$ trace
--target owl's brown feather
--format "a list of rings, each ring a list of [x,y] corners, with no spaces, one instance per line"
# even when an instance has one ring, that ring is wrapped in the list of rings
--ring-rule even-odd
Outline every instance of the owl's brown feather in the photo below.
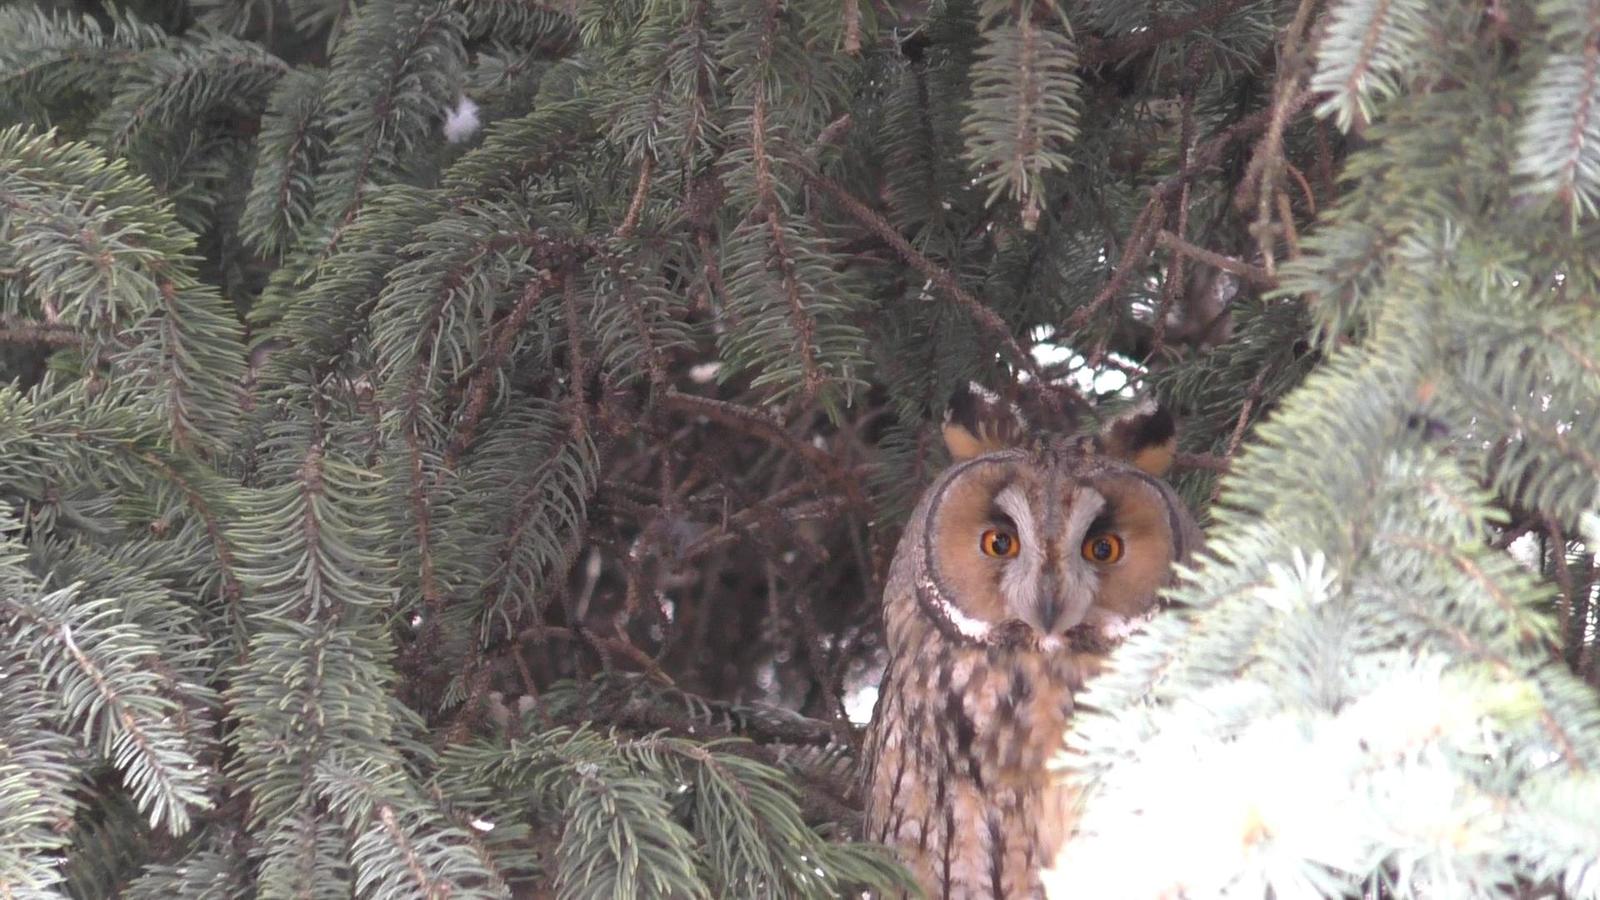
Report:
[[[873,730],[866,750],[871,768],[867,805],[868,837],[903,849],[927,896],[935,898],[1039,897],[1038,870],[1049,863],[1066,833],[1072,797],[1052,779],[1046,765],[1057,750],[1072,708],[1072,692],[1078,680],[1074,660],[1066,654],[940,644],[930,651],[931,658],[894,657],[886,673],[879,707],[884,726]]]

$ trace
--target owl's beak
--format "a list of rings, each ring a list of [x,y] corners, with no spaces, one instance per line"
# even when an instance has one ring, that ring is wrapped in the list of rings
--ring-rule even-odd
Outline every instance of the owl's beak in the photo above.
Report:
[[[1066,583],[1059,572],[1051,568],[1041,573],[1039,577],[1039,591],[1034,611],[1036,619],[1030,623],[1042,634],[1054,634],[1061,633],[1078,624],[1087,612],[1087,607],[1077,610],[1066,596]]]
[[[1067,599],[1067,582],[1055,566],[1046,564],[1046,570],[1038,575],[1038,598],[1034,605],[1034,620],[1031,624],[1041,634],[1055,634],[1075,624],[1065,620],[1073,612]]]
[[[1046,587],[1046,592],[1039,597],[1038,610],[1039,620],[1036,626],[1042,634],[1051,634],[1055,632],[1057,624],[1064,611],[1064,605],[1061,601],[1057,592]]]

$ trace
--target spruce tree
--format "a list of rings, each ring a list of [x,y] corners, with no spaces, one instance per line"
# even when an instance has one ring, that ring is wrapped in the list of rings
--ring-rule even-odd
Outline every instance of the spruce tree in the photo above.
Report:
[[[879,667],[877,594],[904,515],[941,465],[936,423],[954,387],[972,379],[1082,422],[1153,393],[1180,419],[1179,487],[1208,527],[1208,554],[1088,692],[1061,763],[1087,790],[1081,831],[1054,871],[1061,896],[1600,896],[1600,576],[1600,6],[1591,0],[1059,0],[993,2],[346,0],[22,1],[0,7],[0,867],[0,895],[22,897],[819,897],[892,892],[904,877],[885,849],[855,842],[854,750]]]

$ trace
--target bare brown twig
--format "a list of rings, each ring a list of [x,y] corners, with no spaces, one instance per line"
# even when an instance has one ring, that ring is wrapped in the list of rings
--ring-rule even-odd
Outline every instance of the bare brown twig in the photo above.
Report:
[[[38,344],[53,348],[75,347],[84,344],[84,337],[75,329],[69,326],[53,324],[5,316],[0,318],[0,342],[20,344]]]
[[[1179,143],[1179,174],[1184,180],[1176,201],[1176,236],[1188,235],[1188,223],[1191,176],[1190,166],[1194,136],[1194,110],[1195,88],[1204,54],[1193,50],[1187,62],[1182,97],[1182,112]],[[1183,253],[1174,253],[1169,261],[1153,323],[1151,346],[1148,359],[1153,362],[1160,359],[1165,345],[1167,321],[1171,309],[1184,285],[1185,277]]]
[[[653,170],[654,160],[652,156],[646,155],[640,165],[634,192],[624,217],[616,230],[616,236],[624,238],[630,237],[636,229],[646,200],[648,196]]]
[[[1301,90],[1312,54],[1310,46],[1303,43],[1316,0],[1301,0],[1285,38],[1269,123],[1256,148],[1239,189],[1241,203],[1254,192],[1256,217],[1253,227],[1266,272],[1275,277],[1276,265],[1272,219],[1274,199],[1278,192],[1277,180],[1286,162],[1283,155],[1283,134],[1289,120],[1309,98],[1309,93]]]
[[[1170,19],[1158,19],[1139,32],[1114,40],[1085,42],[1079,56],[1079,66],[1091,67],[1122,60],[1181,37],[1197,30],[1215,25],[1234,13],[1261,0],[1225,0],[1205,6],[1186,16]]]
[[[1248,389],[1227,447],[1226,458],[1231,462],[1241,443],[1255,406],[1262,397],[1268,368],[1264,367],[1259,370]],[[1214,504],[1221,492],[1222,482],[1219,478],[1209,501]]]
[[[591,644],[622,656],[639,667],[644,674],[662,684],[670,686],[674,684],[673,679],[665,673],[651,656],[637,647],[622,632],[610,637],[596,634],[587,629],[576,629],[558,626],[542,625],[526,629],[517,634],[517,642],[532,642],[541,644],[553,639]]]
[[[1225,474],[1231,471],[1231,464],[1228,459],[1211,454],[1180,453],[1176,455],[1174,464],[1180,468],[1205,470]]]
[[[1005,353],[1018,368],[1035,376],[1039,375],[1037,362],[1017,341],[1004,321],[996,313],[959,285],[951,273],[918,251],[882,216],[868,207],[835,182],[819,173],[807,172],[806,179],[834,199],[851,217],[871,231],[892,249],[907,263],[932,282],[935,287],[965,310],[981,328],[1000,344]]]
[[[1277,287],[1277,281],[1266,273],[1264,269],[1195,245],[1164,229],[1157,235],[1156,244],[1205,264],[1237,276],[1253,286],[1262,289],[1271,289]]]

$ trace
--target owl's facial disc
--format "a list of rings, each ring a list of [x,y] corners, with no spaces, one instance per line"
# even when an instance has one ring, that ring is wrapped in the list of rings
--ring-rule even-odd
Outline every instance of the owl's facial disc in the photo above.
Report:
[[[1020,453],[986,455],[955,467],[933,494],[917,596],[925,611],[949,634],[982,642],[1014,625],[1047,639],[1063,638],[1076,626],[1145,613],[1170,570],[1169,505],[1145,475],[1118,465],[1087,461],[1080,464],[1043,466]]]

